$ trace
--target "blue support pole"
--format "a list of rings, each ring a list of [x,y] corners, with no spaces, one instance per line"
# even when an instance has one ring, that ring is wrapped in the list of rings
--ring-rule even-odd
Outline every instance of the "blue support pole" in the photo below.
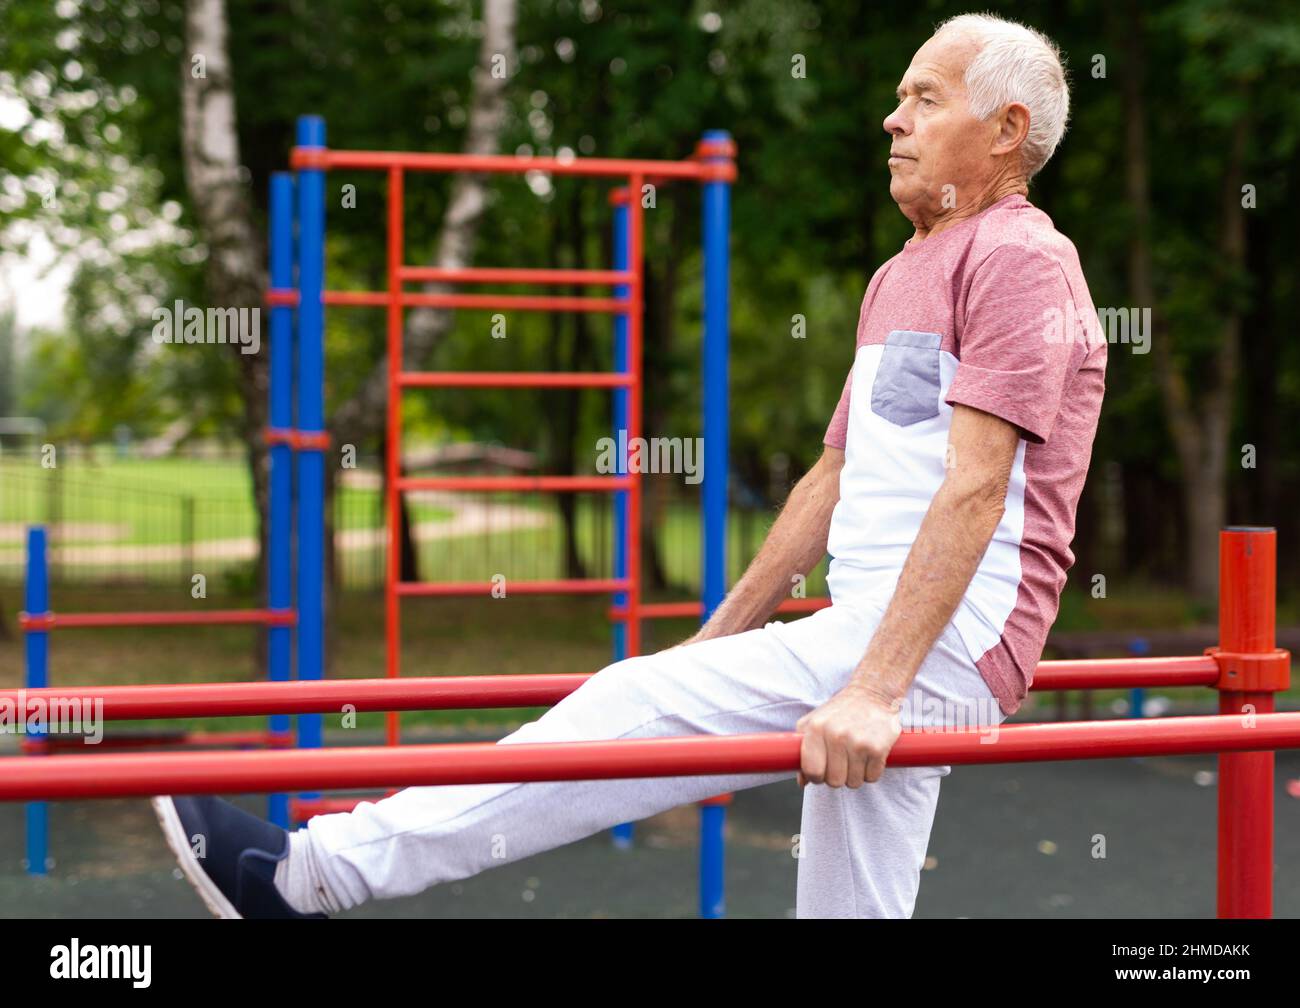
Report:
[[[1130,690],[1130,718],[1141,718],[1145,716],[1145,688],[1137,687]],[[1144,638],[1139,637],[1130,641],[1128,648],[1131,657],[1146,657],[1150,651],[1150,643]]]
[[[704,324],[703,373],[703,404],[704,474],[702,486],[703,531],[702,618],[707,621],[726,594],[726,534],[729,464],[729,394],[728,371],[729,343],[729,238],[730,182],[718,179],[703,183]],[[724,845],[725,805],[701,805],[700,914],[705,919],[721,918],[725,912]],[[730,143],[727,131],[710,130],[704,133],[703,143]],[[705,156],[705,162],[730,161],[730,155]]]
[[[613,577],[621,579],[626,577],[628,568],[629,493],[621,490],[613,494]],[[629,269],[627,192],[617,189],[614,194],[613,233],[613,269],[621,271]],[[631,370],[628,351],[628,316],[622,313],[614,315],[614,371],[626,373]],[[628,423],[628,388],[622,387],[613,391],[613,433],[616,444],[621,444],[620,433],[625,439]],[[612,624],[614,662],[628,658],[626,623],[616,620]],[[612,829],[614,846],[625,849],[632,846],[634,829],[633,823],[622,823]],[[628,285],[616,285],[613,296],[626,301],[630,293]],[[622,451],[616,451],[619,475],[627,475],[626,458]],[[628,600],[626,591],[613,594],[614,607],[626,607]]]
[[[292,608],[292,478],[293,454],[290,445],[278,441],[270,447],[268,563],[268,609],[285,610]],[[287,306],[270,307],[270,382],[269,425],[284,430],[293,427],[293,309]],[[293,288],[294,231],[294,181],[291,172],[273,173],[270,190],[269,283],[274,290]],[[275,625],[268,629],[268,675],[272,681],[289,681],[292,674],[292,627]],[[268,795],[268,819],[283,828],[290,827],[288,795],[284,794]],[[270,715],[269,731],[287,736],[292,728],[289,715]]]
[[[299,300],[298,314],[297,430],[305,435],[324,430],[323,369],[324,173],[320,168],[301,169],[297,179]],[[323,674],[323,546],[324,454],[318,447],[297,452],[298,493],[297,504],[298,528],[298,620],[297,679],[320,680]],[[320,116],[301,116],[297,123],[297,145],[303,147],[324,148],[326,141],[325,122]],[[317,749],[323,744],[322,719],[320,714],[298,715],[298,746]]]
[[[28,529],[25,581],[24,611],[30,615],[46,614],[49,610],[47,540],[45,527],[35,526]],[[49,865],[48,848],[48,802],[28,802],[25,809],[26,833],[25,867],[28,875],[47,875]],[[49,632],[45,630],[28,630],[25,635],[25,687],[31,689],[48,687],[48,652]],[[38,744],[46,740],[44,730],[31,732],[31,742]],[[23,719],[21,727],[25,728],[26,711],[18,711],[18,717]]]
[[[722,919],[725,915],[725,864],[724,831],[726,815],[726,806],[721,804],[700,805],[700,873],[701,917],[708,919]]]

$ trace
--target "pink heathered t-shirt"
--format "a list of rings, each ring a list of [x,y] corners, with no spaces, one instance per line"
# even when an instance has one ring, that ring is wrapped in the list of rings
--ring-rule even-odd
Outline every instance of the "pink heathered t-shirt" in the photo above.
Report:
[[[828,545],[832,559],[828,583],[835,602],[864,602],[884,610],[930,502],[942,481],[953,404],[963,404],[1002,417],[1021,431],[1002,518],[952,622],[1003,711],[1013,713],[1025,697],[1057,610],[1069,567],[1077,504],[1086,476],[1102,400],[1107,349],[1073,243],[1055,230],[1048,216],[1014,193],[974,216],[921,241],[910,241],[873,275],[861,307],[854,363],[823,441],[846,454]]]

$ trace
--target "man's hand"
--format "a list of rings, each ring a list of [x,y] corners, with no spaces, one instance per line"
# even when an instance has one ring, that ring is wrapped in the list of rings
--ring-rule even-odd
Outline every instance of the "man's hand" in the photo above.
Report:
[[[878,781],[884,772],[887,755],[903,730],[897,704],[887,701],[884,696],[853,680],[827,702],[796,721],[795,731],[803,733],[799,784],[824,783],[832,787],[846,786],[856,789],[864,783]]]

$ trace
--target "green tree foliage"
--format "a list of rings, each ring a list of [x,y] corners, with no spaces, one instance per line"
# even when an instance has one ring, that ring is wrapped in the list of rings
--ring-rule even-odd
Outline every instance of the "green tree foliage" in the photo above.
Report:
[[[910,233],[888,196],[884,119],[911,55],[940,20],[964,9],[952,3],[862,3],[855,0],[522,0],[504,151],[681,159],[709,127],[730,129],[740,149],[733,213],[732,336],[733,456],[737,474],[763,492],[772,455],[789,455],[792,477],[813,461],[851,360],[858,308],[868,277]],[[11,246],[32,223],[69,251],[97,241],[113,258],[89,261],[73,292],[70,342],[40,347],[51,363],[47,385],[84,390],[83,430],[166,416],[178,401],[198,402],[218,426],[231,410],[233,372],[149,351],[143,301],[194,291],[202,252],[190,227],[179,157],[180,4],[163,0],[10,0],[0,4],[0,193]],[[1296,11],[1261,0],[1165,0],[1143,6],[1156,313],[1195,395],[1228,310],[1243,314],[1243,355],[1232,443],[1260,446],[1256,470],[1229,466],[1231,520],[1278,523],[1290,543],[1300,536],[1300,464],[1290,436],[1300,425],[1297,263],[1300,28]],[[269,172],[285,166],[296,114],[324,114],[332,144],[353,148],[458,150],[478,29],[477,5],[467,0],[229,0],[241,143],[257,200],[264,200]],[[1032,0],[992,7],[1044,30],[1064,48],[1072,75],[1073,113],[1068,135],[1030,193],[1077,245],[1098,306],[1133,306],[1127,271],[1133,221],[1124,188],[1127,107],[1119,81],[1130,24],[1124,5]],[[1176,578],[1181,568],[1179,497],[1184,482],[1149,357],[1114,347],[1092,478],[1080,512],[1080,564]],[[693,186],[661,186],[646,219],[646,261],[671,325],[647,333],[648,407],[669,436],[695,433],[699,414],[699,209]],[[609,212],[604,186],[567,180],[499,177],[476,257],[479,265],[601,265],[609,260]],[[405,409],[416,427],[546,450],[558,401],[579,412],[577,444],[589,447],[609,423],[606,395],[432,394],[411,395]],[[584,345],[574,322],[514,313],[505,340],[493,340],[485,313],[463,313],[427,367],[530,369],[573,358],[590,368],[610,366],[608,321],[593,317]],[[377,175],[338,173],[328,177],[329,285],[380,290],[384,283],[384,188]],[[329,403],[345,401],[384,348],[382,311],[328,313]],[[1226,145],[1242,116],[1251,122],[1244,171],[1258,202],[1248,213],[1246,267],[1225,268],[1216,252]],[[428,257],[448,191],[445,177],[409,178],[406,261]],[[138,229],[154,244],[120,247]],[[57,206],[40,204],[53,183]]]

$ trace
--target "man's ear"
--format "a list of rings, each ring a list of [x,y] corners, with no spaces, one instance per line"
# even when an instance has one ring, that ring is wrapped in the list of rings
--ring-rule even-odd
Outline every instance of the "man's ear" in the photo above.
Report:
[[[998,118],[998,133],[991,152],[996,155],[1008,154],[1020,147],[1027,136],[1030,123],[1030,111],[1024,104],[1016,102],[1010,104],[1003,109]]]

